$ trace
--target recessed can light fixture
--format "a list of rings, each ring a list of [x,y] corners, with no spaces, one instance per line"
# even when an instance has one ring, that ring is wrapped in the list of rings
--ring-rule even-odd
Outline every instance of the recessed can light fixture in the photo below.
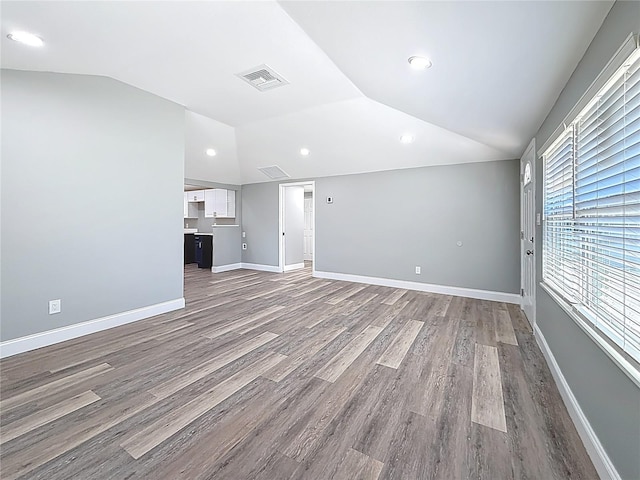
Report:
[[[414,136],[410,134],[404,134],[400,136],[400,142],[404,144],[408,144],[413,143],[414,139]]]
[[[212,148],[208,148],[205,153],[209,156],[212,157],[216,156],[217,152]]]
[[[16,31],[8,34],[7,37],[12,40],[29,46],[36,47],[40,47],[44,45],[44,41],[39,37],[35,35],[28,32],[22,31]]]
[[[303,156],[308,156],[310,154],[310,150],[307,148],[301,148],[300,153]]]
[[[412,56],[407,59],[411,67],[417,70],[423,70],[432,66],[432,62],[428,59],[424,57],[418,56]]]

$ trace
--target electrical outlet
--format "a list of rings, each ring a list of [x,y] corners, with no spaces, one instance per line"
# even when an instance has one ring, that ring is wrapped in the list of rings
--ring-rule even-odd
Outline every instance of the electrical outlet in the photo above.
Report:
[[[247,250],[247,243],[242,243],[242,250]]]
[[[420,266],[416,266],[415,269],[415,273],[417,274],[421,274],[421,268]]]
[[[55,299],[57,300],[53,300],[49,301],[49,314],[56,314],[61,312],[61,300],[59,299]]]
[[[333,197],[329,196],[327,196],[326,199],[326,203],[328,204],[332,204],[333,202]]]

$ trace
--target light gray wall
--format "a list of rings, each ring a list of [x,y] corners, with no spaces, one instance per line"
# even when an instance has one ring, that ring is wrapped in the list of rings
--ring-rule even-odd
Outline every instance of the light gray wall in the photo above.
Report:
[[[2,95],[1,264],[1,340],[9,340],[183,297],[183,233],[180,223],[183,198],[184,108],[178,105],[111,79],[100,77],[2,70]],[[48,315],[48,302],[52,299],[62,299],[62,314]]]
[[[580,406],[622,478],[636,480],[640,478],[640,390],[564,312],[544,290],[538,287],[536,292],[537,322],[560,368]],[[537,147],[542,146],[598,75],[632,31],[636,33],[640,32],[640,2],[624,2],[618,1],[613,6],[599,31],[536,136]],[[537,181],[536,210],[542,212],[542,181]],[[541,279],[541,241],[536,248],[538,283]],[[542,161],[538,160],[536,171],[537,178],[542,179]],[[536,227],[537,238],[542,238],[542,227]]]
[[[284,197],[285,247],[285,266],[290,265],[300,264],[304,262],[304,187],[300,186],[292,186],[284,189]]]
[[[241,262],[241,252],[242,252],[240,244],[240,226],[234,227],[216,227],[212,229],[214,234],[214,249],[213,266],[221,266],[239,263]]]
[[[316,179],[316,235],[315,268],[320,271],[343,273],[512,293],[519,292],[519,167],[517,161],[502,161],[431,167],[322,178]],[[243,185],[243,227],[247,232],[248,249],[243,256],[243,261],[278,266],[278,182]],[[422,275],[415,275],[415,265],[421,266]],[[334,204],[326,204],[326,196],[334,197]],[[455,245],[459,239],[463,242],[462,248]]]
[[[246,237],[241,240],[247,243],[247,250],[242,251],[242,262],[278,267],[279,263],[279,249],[278,245],[279,237],[279,182],[264,183],[243,185],[242,192],[242,230],[246,233]]]
[[[517,161],[503,161],[441,166],[316,179],[316,270],[344,273],[511,293],[519,292],[519,170]],[[326,204],[326,196],[333,196],[334,203]],[[421,266],[421,275],[415,275],[415,266]],[[459,240],[463,242],[462,248],[456,245]]]

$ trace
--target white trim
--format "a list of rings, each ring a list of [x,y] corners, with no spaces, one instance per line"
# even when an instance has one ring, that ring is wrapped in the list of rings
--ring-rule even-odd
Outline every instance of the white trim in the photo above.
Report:
[[[235,264],[230,264],[218,266],[212,266],[210,270],[214,273],[220,273],[228,271],[235,270],[243,268],[241,263],[233,263]]]
[[[520,304],[520,295],[513,293],[498,292],[467,288],[430,284],[401,280],[348,274],[331,272],[315,271],[313,277],[321,278],[384,286],[433,293],[502,302],[516,304]]]
[[[606,480],[620,480],[621,478],[581,408],[555,359],[555,358],[538,325],[534,325],[534,335],[551,371],[563,400],[580,436],[591,459],[601,479]]]
[[[108,329],[141,320],[185,307],[185,298],[177,299],[123,312],[116,314],[67,326],[18,338],[0,343],[0,359],[32,350]]]
[[[290,271],[304,268],[305,265],[304,262],[302,263],[293,264],[289,265],[285,265],[283,270],[286,272]]]
[[[241,263],[241,268],[246,269],[261,271],[276,273],[282,273],[278,266],[266,265],[261,264],[245,263]]]

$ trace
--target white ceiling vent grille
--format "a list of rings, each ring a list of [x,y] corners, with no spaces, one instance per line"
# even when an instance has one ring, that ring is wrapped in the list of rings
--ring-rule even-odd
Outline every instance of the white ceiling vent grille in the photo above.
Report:
[[[262,167],[257,168],[267,176],[272,179],[276,180],[285,178],[289,178],[291,176],[286,173],[279,167],[276,165],[272,165],[274,166]]]
[[[261,91],[264,91],[276,88],[288,84],[289,82],[267,65],[264,64],[244,72],[237,74],[237,76],[257,89]]]

